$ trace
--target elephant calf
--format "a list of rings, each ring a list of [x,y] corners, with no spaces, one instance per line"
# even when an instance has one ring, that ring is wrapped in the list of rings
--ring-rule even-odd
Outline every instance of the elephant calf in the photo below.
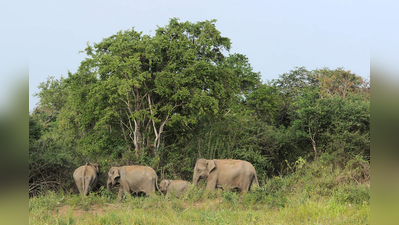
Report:
[[[178,180],[162,180],[160,183],[159,187],[161,192],[166,192],[166,196],[170,196],[171,192],[173,192],[179,195],[183,194],[183,193],[187,188],[189,183],[188,181]]]
[[[157,183],[157,175],[155,171],[150,167],[146,166],[132,165],[134,166],[111,167],[108,173],[107,190],[110,191],[111,187],[117,184],[120,184],[118,198],[119,203],[124,193],[129,193],[130,195],[130,190],[137,193],[142,192],[147,195],[151,194],[155,192],[155,190],[159,190]]]
[[[73,177],[80,193],[85,196],[89,193],[89,189],[93,189],[97,184],[100,170],[100,167],[98,163],[86,163],[86,165],[80,167],[75,170],[73,174]]]

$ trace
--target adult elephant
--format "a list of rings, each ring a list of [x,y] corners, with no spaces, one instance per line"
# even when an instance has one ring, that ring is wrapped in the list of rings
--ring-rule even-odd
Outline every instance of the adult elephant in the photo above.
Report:
[[[257,175],[255,169],[252,164],[246,161],[240,160],[226,159],[220,160],[216,159],[210,160],[202,159],[198,159],[195,165],[193,179],[193,183],[197,188],[199,179],[207,179],[207,184],[206,189],[213,190],[217,188],[238,189],[241,191],[249,191],[253,184],[259,186]]]
[[[89,189],[93,189],[96,185],[97,184],[100,170],[100,167],[98,163],[86,163],[85,165],[78,168],[74,171],[73,176],[74,179],[77,187],[80,193],[85,196],[89,193]]]
[[[142,192],[148,195],[154,193],[156,189],[159,190],[157,183],[157,175],[155,171],[150,167],[145,166],[133,165],[134,166],[111,167],[108,173],[107,190],[110,191],[111,187],[117,184],[120,184],[118,198],[117,200],[119,203],[124,193],[129,193],[130,195],[130,190],[137,193]]]

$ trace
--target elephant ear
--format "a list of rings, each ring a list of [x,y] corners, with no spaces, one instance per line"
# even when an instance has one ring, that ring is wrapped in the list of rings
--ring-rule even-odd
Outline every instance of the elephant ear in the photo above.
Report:
[[[167,185],[165,186],[169,187],[171,183],[171,181],[169,180],[167,180]]]
[[[215,167],[216,169],[215,162],[212,160],[207,160],[207,168],[209,172],[210,173]]]
[[[96,173],[99,173],[100,171],[100,167],[98,163],[92,163],[94,164],[90,164],[95,168]]]

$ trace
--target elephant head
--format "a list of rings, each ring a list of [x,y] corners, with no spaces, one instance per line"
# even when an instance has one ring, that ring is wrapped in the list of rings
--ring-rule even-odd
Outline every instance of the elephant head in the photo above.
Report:
[[[90,164],[94,167],[97,174],[100,173],[100,165],[97,163],[92,163]]]
[[[199,159],[198,159],[195,166],[194,170],[193,181],[193,185],[194,183],[197,188],[198,186],[198,181],[201,179],[207,179],[211,171],[215,169],[215,164],[213,160]]]
[[[119,182],[120,176],[120,169],[116,167],[111,167],[108,173],[107,190],[110,191],[110,188],[115,185],[115,184]]]
[[[159,187],[161,192],[163,192],[167,191],[167,189],[171,183],[171,181],[169,180],[162,180],[160,183]]]

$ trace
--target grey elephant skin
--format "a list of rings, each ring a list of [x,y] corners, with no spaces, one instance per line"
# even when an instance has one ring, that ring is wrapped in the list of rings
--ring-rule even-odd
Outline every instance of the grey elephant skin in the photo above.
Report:
[[[80,167],[75,170],[73,174],[73,177],[75,181],[77,187],[80,193],[85,196],[88,195],[89,189],[93,189],[97,184],[100,170],[100,168],[99,164],[95,163],[86,163],[86,165]]]
[[[189,183],[188,181],[180,180],[162,180],[160,183],[159,187],[161,192],[166,192],[166,196],[170,196],[171,192],[174,192],[176,195],[181,196],[183,193],[188,187]]]
[[[224,159],[219,160],[219,159],[208,160],[204,159],[198,159],[194,168],[193,183],[197,188],[199,179],[207,179],[207,184],[206,189],[211,190],[215,190],[216,188],[237,189],[241,191],[249,191],[252,185],[259,185],[255,169],[251,163],[242,160]]]
[[[108,173],[107,190],[110,191],[111,187],[115,186],[116,184],[120,185],[119,189],[118,200],[116,201],[120,202],[123,194],[126,193],[130,194],[131,190],[132,191],[137,193],[142,192],[148,195],[155,193],[155,190],[159,190],[157,183],[157,175],[155,171],[150,167],[145,166],[133,165],[134,166],[111,167]]]

